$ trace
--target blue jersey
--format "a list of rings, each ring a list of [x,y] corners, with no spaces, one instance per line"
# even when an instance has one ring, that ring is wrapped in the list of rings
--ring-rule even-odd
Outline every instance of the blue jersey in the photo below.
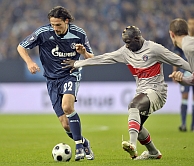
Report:
[[[92,49],[91,48],[85,32],[83,29],[73,24],[69,24],[69,26],[66,34],[62,37],[58,36],[50,24],[43,26],[34,31],[34,32],[23,40],[19,45],[27,49],[31,49],[37,46],[39,46],[39,50],[40,58],[42,65],[44,69],[44,76],[51,79],[62,78],[67,77],[68,78],[73,76],[73,79],[79,81],[81,78],[81,68],[76,70],[74,70],[74,72],[70,74],[70,68],[63,69],[61,64],[63,60],[67,59],[78,60],[80,59],[80,54],[76,52],[75,45],[76,44],[83,44],[87,51],[91,53],[92,53]]]

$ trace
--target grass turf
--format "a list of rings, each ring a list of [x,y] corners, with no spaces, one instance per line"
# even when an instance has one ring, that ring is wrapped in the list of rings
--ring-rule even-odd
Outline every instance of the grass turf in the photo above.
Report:
[[[89,161],[85,159],[78,162],[74,162],[74,143],[65,133],[60,125],[59,121],[55,115],[0,115],[0,166],[56,166],[61,165],[78,166],[122,166],[126,165],[145,166],[180,166],[193,165],[194,157],[194,132],[189,131],[184,133],[178,131],[178,126],[180,122],[180,115],[161,115],[157,114],[151,116],[145,124],[145,127],[149,130],[152,139],[157,147],[163,155],[162,159],[158,160],[134,161],[130,159],[128,154],[121,148],[121,140],[123,134],[126,141],[129,138],[128,133],[127,121],[128,115],[80,115],[82,122],[82,134],[90,140],[95,156],[95,161]],[[70,145],[72,148],[73,155],[71,161],[66,163],[53,161],[51,154],[52,149],[58,142],[64,142]],[[138,153],[141,154],[146,148],[138,143],[137,147],[138,149]],[[190,117],[188,117],[188,130],[190,126]]]

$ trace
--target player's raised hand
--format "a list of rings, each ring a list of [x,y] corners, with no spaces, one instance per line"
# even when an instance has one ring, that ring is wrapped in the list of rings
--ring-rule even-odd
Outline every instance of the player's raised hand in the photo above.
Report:
[[[86,48],[81,44],[76,44],[75,47],[76,47],[76,51],[80,54],[82,54],[82,55],[86,53]]]
[[[183,78],[183,73],[179,71],[174,71],[173,73],[168,76],[174,80],[172,81],[176,81],[181,82]]]
[[[70,71],[71,74],[75,69],[74,65],[75,61],[75,60],[68,59],[67,60],[63,60],[63,62],[61,64],[66,66],[62,66],[62,68],[72,68]]]
[[[40,71],[40,70],[39,66],[34,62],[31,62],[27,64],[28,70],[29,70],[31,74],[37,74],[35,73]]]

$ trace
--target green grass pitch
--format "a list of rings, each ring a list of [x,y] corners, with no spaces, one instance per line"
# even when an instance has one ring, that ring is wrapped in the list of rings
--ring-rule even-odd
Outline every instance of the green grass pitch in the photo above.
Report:
[[[125,140],[129,139],[128,132],[127,121],[128,115],[80,115],[82,122],[82,134],[89,139],[93,150],[95,154],[95,160],[89,161],[85,159],[78,162],[74,162],[74,154],[75,149],[73,141],[68,137],[67,137],[55,115],[0,115],[0,166],[60,166],[58,165],[79,166],[134,166],[189,166],[193,165],[194,159],[194,132],[189,131],[184,133],[178,132],[178,126],[180,122],[180,116],[178,115],[167,114],[163,115],[161,114],[151,115],[147,122],[145,123],[145,127],[150,131],[151,137],[157,147],[163,155],[161,160],[132,161],[127,154],[121,147],[122,134]],[[64,142],[70,145],[72,148],[73,155],[71,161],[66,163],[62,162],[56,162],[52,159],[51,154],[52,149],[56,143]],[[138,143],[137,148],[140,155],[146,148]],[[188,129],[190,129],[190,122],[192,117],[188,116]]]

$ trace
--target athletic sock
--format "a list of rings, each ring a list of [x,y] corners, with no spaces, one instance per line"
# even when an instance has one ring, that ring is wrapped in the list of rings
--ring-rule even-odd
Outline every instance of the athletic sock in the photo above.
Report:
[[[71,132],[66,131],[66,133],[69,137],[73,139],[73,136]]]
[[[80,141],[75,141],[76,145],[76,149],[83,148],[82,140],[78,140]]]
[[[136,108],[131,108],[127,111],[129,111],[128,122],[129,135],[130,139],[130,143],[133,143],[136,147],[138,135],[140,127],[140,119],[139,110]]]
[[[84,147],[87,147],[88,145],[88,143],[87,138],[86,140],[83,136],[82,138],[82,142]]]
[[[143,145],[145,145],[150,154],[157,154],[158,152],[154,144],[151,139],[150,135],[148,131],[145,127],[142,127],[142,129],[139,133],[138,138],[139,142]]]
[[[82,136],[82,143],[84,147],[87,147],[88,146],[88,142],[87,139]],[[72,140],[73,138],[73,136],[71,132],[66,131],[66,133]]]
[[[82,143],[81,128],[81,124],[80,119],[77,113],[74,111],[74,112],[68,115],[66,115],[69,120],[70,130],[72,134],[74,140],[76,144],[76,148],[80,148],[82,145],[83,147]]]
[[[142,145],[146,145],[145,146],[151,155],[152,154],[157,154],[158,152],[158,151],[155,146],[151,139],[150,135],[148,131],[145,127],[142,127],[141,131],[140,131],[138,136],[138,140]]]
[[[182,100],[181,109],[181,114],[182,126],[186,127],[186,123],[187,109],[187,104],[183,104],[188,102],[186,101],[188,100]]]

